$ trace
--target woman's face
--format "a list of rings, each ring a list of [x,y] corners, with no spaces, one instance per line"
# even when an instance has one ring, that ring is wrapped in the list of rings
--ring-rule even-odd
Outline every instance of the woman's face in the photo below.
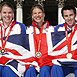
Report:
[[[3,6],[1,12],[1,16],[4,24],[9,24],[11,22],[14,15],[14,13],[12,9],[13,8],[11,8],[7,6]]]
[[[35,22],[39,24],[43,22],[44,20],[45,15],[40,8],[36,7],[35,7],[32,12],[32,18]]]

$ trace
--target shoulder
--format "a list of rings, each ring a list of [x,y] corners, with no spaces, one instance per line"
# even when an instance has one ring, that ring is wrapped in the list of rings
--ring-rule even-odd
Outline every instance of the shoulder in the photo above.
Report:
[[[55,27],[55,32],[58,31],[62,31],[64,27],[64,23],[62,24],[60,24]]]
[[[60,24],[55,27],[59,27],[57,28],[61,27],[64,27],[64,23],[62,24]]]
[[[30,26],[26,26],[26,30],[29,29],[33,28],[33,25],[28,25]]]
[[[26,32],[26,28],[24,24],[16,21],[16,25],[17,24],[20,26],[21,30],[21,34],[25,34]]]
[[[16,21],[16,24],[20,24],[19,25],[24,27],[26,26],[22,23]]]
[[[30,25],[26,27],[26,34],[33,34],[34,33],[33,29],[33,25]]]
[[[54,32],[54,26],[50,25],[49,26],[49,30],[52,32]]]
[[[23,23],[17,22],[15,23],[17,24],[22,28],[20,29],[25,29],[25,25]]]

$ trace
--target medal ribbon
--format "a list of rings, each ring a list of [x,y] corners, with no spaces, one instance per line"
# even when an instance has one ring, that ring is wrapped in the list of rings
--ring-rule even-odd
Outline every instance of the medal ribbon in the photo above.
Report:
[[[77,24],[75,24],[76,26],[74,29],[74,32],[73,30],[68,38],[68,32],[66,26],[67,26],[65,22],[64,27],[65,25],[65,32],[67,44],[68,52],[69,54],[71,51],[71,44],[72,38],[76,30],[77,25]]]
[[[3,34],[2,25],[1,28],[1,38],[2,48],[5,48],[6,43],[8,39],[10,33],[12,29],[15,24],[15,21],[13,21],[11,26],[9,30],[5,40],[3,44]]]
[[[43,26],[44,26],[45,22],[47,23],[47,26],[46,26],[47,29],[49,27],[49,22],[48,21],[45,21],[45,22],[44,21],[39,31],[40,31],[40,34],[39,34],[39,41],[37,42],[37,39],[36,39],[36,30],[35,30],[35,27],[39,28],[38,27],[34,21],[32,23],[33,24],[33,31],[34,31],[34,39],[35,40],[34,43],[35,43],[35,52],[37,56],[37,54],[40,54],[41,55],[42,52],[40,51],[40,48],[41,48],[42,32],[43,31]],[[36,44],[38,44],[36,45]],[[37,46],[37,47],[36,47]],[[41,52],[41,53],[40,53]]]
[[[40,30],[39,41],[37,49],[38,53],[40,51],[41,41],[43,28],[43,25],[42,25]],[[36,39],[36,31],[34,26],[33,25],[34,35],[34,39]]]

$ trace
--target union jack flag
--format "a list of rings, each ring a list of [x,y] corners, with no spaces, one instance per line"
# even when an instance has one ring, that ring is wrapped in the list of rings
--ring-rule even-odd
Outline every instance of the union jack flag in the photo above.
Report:
[[[72,41],[71,46],[71,52],[69,52],[73,55],[72,56],[71,58],[67,58],[68,51],[67,44],[66,40],[65,31],[63,31],[55,32],[51,33],[52,42],[51,49],[48,53],[47,60],[49,59],[52,60],[53,65],[54,64],[62,65],[60,64],[65,65],[72,67],[71,66],[77,66],[77,26],[76,29],[73,35],[72,39],[71,43]],[[69,38],[71,34],[71,31],[69,31],[68,34]],[[44,59],[44,58],[43,57],[43,59]],[[73,65],[71,65],[71,64],[72,64]]]
[[[36,34],[36,40],[34,40],[34,35],[32,34],[18,34],[9,36],[8,40],[5,47],[6,53],[4,54],[0,54],[0,64],[2,65],[6,65],[10,67],[17,75],[21,76],[27,68],[27,67],[31,65],[35,66],[38,71],[39,69],[39,68],[45,65],[47,65],[51,66],[55,64],[59,64],[60,66],[60,62],[59,61],[69,61],[77,62],[76,59],[77,61],[77,55],[76,57],[77,49],[77,29],[74,34],[72,39],[71,50],[72,55],[73,55],[71,59],[68,59],[66,56],[68,53],[66,41],[65,33],[64,31],[56,32],[42,33],[42,36],[40,50],[40,54],[41,56],[38,55],[40,57],[37,57],[37,53],[38,51],[37,52],[39,38],[39,34]],[[67,32],[69,33],[68,36],[70,36],[71,32]],[[1,46],[1,40],[0,42],[0,48]],[[23,70],[20,69],[22,68]],[[58,61],[56,60],[60,60]],[[5,38],[4,39],[5,41]]]
[[[5,53],[3,54],[0,53],[0,65],[2,65],[6,66],[4,65],[8,66],[19,76],[23,75],[27,68],[31,65],[38,66],[36,62],[35,61],[33,53],[29,52],[34,50],[30,49],[33,47],[30,48],[30,44],[29,43],[31,38],[31,41],[33,39],[32,36],[25,34],[17,34],[15,35],[10,35],[6,44],[5,49]],[[1,48],[1,40],[0,42],[0,50]],[[6,37],[4,37],[3,39],[4,41]],[[30,39],[29,38],[30,36]]]

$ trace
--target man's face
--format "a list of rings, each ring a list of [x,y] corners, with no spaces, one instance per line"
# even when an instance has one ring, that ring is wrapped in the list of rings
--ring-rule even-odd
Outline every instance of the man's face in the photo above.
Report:
[[[64,10],[63,13],[63,17],[65,21],[70,28],[75,24],[75,19],[76,15],[75,15],[73,10],[72,9],[70,10]]]

